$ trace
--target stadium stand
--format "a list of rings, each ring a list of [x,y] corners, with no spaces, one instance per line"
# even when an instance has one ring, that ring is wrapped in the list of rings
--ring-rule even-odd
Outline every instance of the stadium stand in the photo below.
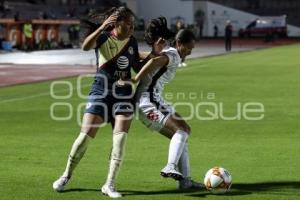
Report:
[[[14,18],[17,12],[20,19],[60,19],[77,18],[87,13],[91,9],[95,7],[106,7],[119,6],[123,4],[117,0],[57,0],[29,0],[25,1],[17,0],[4,1],[2,0],[0,4],[0,18]]]
[[[0,26],[1,30],[0,39],[0,48],[6,49],[7,45],[2,44],[3,40],[11,41],[11,45],[19,49],[28,50],[28,49],[24,44],[24,39],[21,34],[23,24],[30,23],[34,25],[33,30],[34,37],[31,42],[34,50],[54,49],[68,47],[79,47],[79,33],[80,29],[78,25],[80,18],[88,14],[93,8],[104,8],[124,5],[118,0],[28,0],[24,1],[18,0],[12,0],[8,1],[0,0]],[[44,33],[46,30],[48,33],[51,27],[55,28],[58,31],[60,36],[52,36],[49,34]],[[41,43],[36,34],[44,35]],[[39,22],[37,26],[36,20],[45,20]],[[51,37],[55,37],[55,41],[52,41]],[[44,41],[46,36],[49,41]],[[43,33],[37,33],[40,29]],[[44,27],[41,26],[44,22]]]
[[[296,0],[242,0],[244,1],[236,0],[211,0],[211,2],[213,2],[224,5],[244,11],[254,14],[262,16],[266,16],[287,15],[287,23],[292,25],[299,26],[300,26],[300,14],[299,10],[300,6],[300,1]]]

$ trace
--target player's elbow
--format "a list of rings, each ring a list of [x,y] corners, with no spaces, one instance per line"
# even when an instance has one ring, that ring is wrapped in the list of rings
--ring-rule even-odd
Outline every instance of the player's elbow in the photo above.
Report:
[[[89,45],[83,44],[82,44],[81,48],[83,51],[87,51],[91,49],[87,46]]]
[[[94,48],[94,45],[92,41],[88,39],[85,39],[83,43],[82,44],[81,48],[83,49],[81,50],[87,51],[92,50],[90,49]]]
[[[189,125],[186,124],[180,128],[185,132],[190,135],[191,133],[191,127]]]

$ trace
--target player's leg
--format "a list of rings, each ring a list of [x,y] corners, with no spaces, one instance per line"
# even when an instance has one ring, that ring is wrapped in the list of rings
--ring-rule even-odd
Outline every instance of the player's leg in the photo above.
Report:
[[[72,173],[77,164],[83,156],[86,150],[87,150],[88,144],[91,139],[95,138],[97,131],[100,125],[104,122],[102,118],[100,116],[93,114],[89,113],[85,113],[83,117],[83,120],[80,134],[73,144],[70,154],[68,162],[68,164],[64,173],[65,176],[69,176],[73,174]]]
[[[130,127],[131,123],[132,117],[131,115],[116,115],[115,118],[115,122],[113,132],[113,144],[111,153],[110,157],[109,168],[106,183],[102,186],[101,190],[103,194],[108,195],[108,196],[113,198],[117,198],[123,196],[118,192],[116,191],[115,186],[116,179],[122,163],[124,156],[125,152],[125,148],[128,131]]]
[[[189,155],[188,144],[188,140],[185,145],[181,156],[179,160],[178,165],[179,170],[183,175],[184,178],[183,179],[179,181],[178,188],[181,189],[202,189],[206,187],[202,184],[203,183],[197,182],[191,179],[190,166]],[[185,127],[186,131],[189,132],[189,136],[191,133],[191,128],[181,116],[180,114],[176,112],[175,114],[177,121],[178,125],[179,123],[181,127]]]
[[[179,171],[182,173],[184,178],[178,182],[178,189],[184,190],[187,189],[204,189],[205,187],[205,185],[199,182],[197,182],[191,179],[190,167],[189,156],[188,147],[188,143],[186,143],[186,144],[183,151],[179,161],[178,164]]]
[[[183,177],[183,179],[178,181],[178,189],[199,189],[204,188],[206,187],[202,184],[191,179],[190,172],[189,151],[188,153],[188,142],[186,142],[181,156],[178,163],[178,168],[180,173],[182,173]],[[173,132],[165,127],[160,130],[160,133],[169,139],[171,139],[173,135]],[[175,114],[179,116],[177,113]]]
[[[181,156],[189,134],[189,127],[183,123],[179,123],[179,121],[175,115],[169,115],[165,123],[164,127],[171,131],[171,133],[173,133],[170,143],[169,147],[168,160],[166,167],[161,170],[161,175],[165,177],[171,177],[177,180],[183,179],[183,175],[177,170],[178,163]]]
[[[182,174],[184,178],[190,177],[190,166],[189,161],[188,146],[188,142],[186,142],[186,143],[183,150],[182,154],[178,162],[178,168],[179,170]],[[164,128],[160,130],[160,133],[169,139],[172,139],[173,134],[174,135],[173,131],[170,130],[165,127]]]
[[[159,102],[151,102],[150,99],[145,98],[140,103],[138,107],[139,111],[139,119],[148,127],[153,130],[160,131],[165,128],[170,131],[165,132],[166,136],[171,139],[170,144],[169,150],[168,163],[166,167],[161,170],[161,176],[165,177],[169,177],[173,178],[177,180],[183,178],[182,174],[175,168],[177,168],[178,160],[182,152],[182,148],[188,136],[187,132],[182,131],[186,127],[180,128],[178,123],[176,123],[176,119],[172,117],[173,109],[166,105],[165,105],[163,101]],[[174,154],[179,154],[178,158]]]
[[[183,148],[182,153],[178,162],[178,168],[179,170],[182,174],[185,180],[188,177],[190,177],[190,166],[189,161],[188,146],[188,142],[186,139],[186,142]],[[190,134],[191,130],[189,126],[186,122],[187,121],[183,120],[181,116],[176,112],[175,111],[174,115],[173,115],[179,127],[180,127],[185,131]]]
[[[76,139],[73,144],[70,152],[65,170],[62,176],[57,180],[53,183],[53,189],[57,191],[62,191],[70,179],[75,168],[80,161],[87,149],[90,140],[95,137],[98,127],[105,121],[100,116],[93,114],[89,113],[85,113],[83,117],[83,120],[80,134],[79,135]]]

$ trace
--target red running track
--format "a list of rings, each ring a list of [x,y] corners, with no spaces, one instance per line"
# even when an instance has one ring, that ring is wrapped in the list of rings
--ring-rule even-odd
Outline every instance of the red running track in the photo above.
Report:
[[[65,65],[20,65],[0,64],[0,87],[30,83],[38,82],[63,78],[68,77],[78,76],[84,74],[93,74],[96,72],[96,68],[86,65],[71,66]]]

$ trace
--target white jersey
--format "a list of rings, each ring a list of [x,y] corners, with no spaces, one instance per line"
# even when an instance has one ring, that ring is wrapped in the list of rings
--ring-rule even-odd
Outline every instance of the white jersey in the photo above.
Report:
[[[142,80],[141,80],[137,89],[137,93],[140,94],[144,92],[148,92],[152,93],[156,96],[160,96],[161,95],[164,88],[165,84],[169,83],[175,77],[176,71],[179,66],[181,62],[181,59],[176,49],[172,47],[168,47],[164,49],[163,49],[161,53],[169,57],[169,62],[166,66],[159,69],[149,74]]]
[[[171,115],[175,113],[175,109],[170,105],[163,99],[162,94],[165,84],[170,82],[174,78],[178,67],[181,62],[181,59],[176,49],[171,47],[168,47],[161,52],[169,58],[169,63],[165,66],[147,75],[144,79],[140,81],[137,91],[136,100],[138,104],[139,115],[139,119],[148,127],[153,130],[160,131],[164,127],[166,122]]]

